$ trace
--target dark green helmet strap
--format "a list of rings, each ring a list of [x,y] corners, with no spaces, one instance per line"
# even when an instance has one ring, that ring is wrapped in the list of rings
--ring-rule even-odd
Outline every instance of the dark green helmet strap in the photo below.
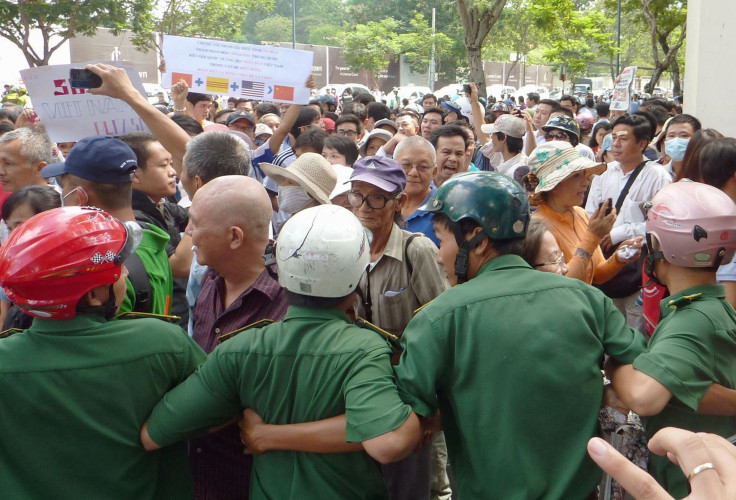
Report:
[[[455,272],[458,284],[465,283],[468,279],[468,259],[469,251],[475,248],[487,236],[482,230],[469,240],[462,239],[461,241],[458,241],[458,252],[455,261]]]

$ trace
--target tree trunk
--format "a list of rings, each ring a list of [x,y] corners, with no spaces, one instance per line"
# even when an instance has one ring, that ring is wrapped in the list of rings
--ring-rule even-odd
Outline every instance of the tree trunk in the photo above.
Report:
[[[517,53],[517,61],[513,61],[509,67],[508,67],[505,75],[504,76],[503,85],[508,85],[508,80],[513,70],[518,63],[518,59],[519,55]],[[523,84],[518,86],[520,87],[524,85]]]
[[[484,71],[480,46],[470,46],[466,45],[467,54],[470,70],[470,81],[475,82],[478,88],[479,96],[483,97],[487,97],[485,75]]]
[[[476,82],[480,96],[486,97],[485,77],[482,64],[481,49],[484,41],[490,30],[498,19],[507,0],[496,0],[487,8],[480,7],[474,0],[456,0],[459,14],[465,31],[464,43],[466,47],[470,69],[470,76],[472,81]]]
[[[673,93],[673,97],[678,95],[681,93],[680,74],[680,68],[676,58],[675,58],[671,65],[672,76],[673,82],[673,87],[672,91]]]

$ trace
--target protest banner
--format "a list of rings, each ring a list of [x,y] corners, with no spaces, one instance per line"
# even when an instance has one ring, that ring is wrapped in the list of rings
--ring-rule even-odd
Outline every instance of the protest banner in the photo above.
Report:
[[[21,76],[32,100],[34,110],[40,119],[52,141],[57,142],[75,142],[87,136],[100,135],[120,135],[131,132],[149,130],[129,105],[120,100],[104,96],[93,95],[86,89],[71,88],[69,78],[70,68],[84,68],[88,62],[71,64],[34,67],[21,71]],[[124,68],[135,88],[145,96],[145,91],[134,63],[126,61],[111,61],[104,63]]]
[[[629,66],[624,69],[614,82],[614,90],[610,105],[610,111],[626,111],[630,108],[631,91],[637,66]]]
[[[184,79],[192,92],[204,93],[259,100],[303,104],[308,104],[311,90],[305,87],[305,83],[312,70],[313,52],[270,46],[250,45],[214,40],[173,36],[165,35],[163,45],[163,50],[167,72],[162,78],[162,86],[168,87]]]

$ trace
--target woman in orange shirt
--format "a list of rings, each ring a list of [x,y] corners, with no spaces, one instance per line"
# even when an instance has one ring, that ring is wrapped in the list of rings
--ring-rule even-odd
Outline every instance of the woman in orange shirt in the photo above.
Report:
[[[611,279],[630,261],[638,258],[639,253],[623,261],[616,253],[606,261],[599,246],[600,240],[609,233],[616,219],[616,211],[611,200],[606,200],[590,218],[581,206],[593,175],[602,174],[606,169],[606,163],[596,163],[580,155],[570,143],[559,141],[549,141],[537,147],[528,158],[531,172],[526,178],[535,189],[529,201],[538,207],[533,217],[543,220],[548,226],[564,254],[568,271],[566,276],[579,279],[589,284],[599,284]],[[622,242],[638,250],[643,245],[640,237]]]

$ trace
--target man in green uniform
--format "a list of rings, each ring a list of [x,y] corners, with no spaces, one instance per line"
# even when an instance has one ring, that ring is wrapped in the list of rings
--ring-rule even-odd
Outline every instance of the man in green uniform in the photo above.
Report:
[[[529,219],[529,208],[525,191],[506,175],[488,172],[458,174],[444,183],[424,210],[435,212],[434,230],[440,242],[438,258],[453,286],[419,312],[409,323],[400,341],[404,350],[396,370],[400,394],[420,417],[432,416],[439,408],[459,498],[535,498],[540,499],[585,498],[595,490],[602,474],[586,454],[586,442],[597,433],[597,418],[603,395],[601,365],[604,353],[623,363],[631,363],[645,348],[644,336],[626,326],[623,316],[599,290],[563,276],[533,270],[519,255]]]
[[[29,329],[0,340],[0,384],[0,406],[5,409],[0,437],[0,497],[11,499],[180,499],[192,497],[192,486],[185,448],[171,449],[148,454],[139,443],[139,430],[151,409],[172,386],[184,380],[205,358],[205,354],[180,328],[157,319],[112,320],[125,295],[127,270],[122,263],[133,251],[140,237],[140,228],[134,223],[123,223],[95,208],[64,207],[38,214],[17,228],[0,251],[0,284],[13,302],[35,319]]]
[[[132,178],[137,167],[137,158],[132,149],[119,139],[106,136],[93,136],[82,139],[75,144],[64,162],[48,165],[40,172],[45,178],[58,177],[62,186],[63,205],[94,206],[106,211],[118,219],[124,221],[136,221],[132,206]],[[163,229],[148,223],[143,229],[142,239],[136,251],[138,259],[132,258],[128,264],[130,275],[125,299],[121,307],[122,312],[136,311],[166,315],[170,314],[173,289],[172,273],[166,249],[170,237]]]
[[[716,283],[716,271],[722,262],[731,262],[736,248],[736,206],[728,196],[717,188],[694,182],[678,182],[665,187],[654,197],[646,222],[647,242],[650,247],[646,270],[648,275],[668,288],[671,295],[661,302],[661,319],[650,341],[648,352],[639,356],[631,366],[611,366],[609,370],[616,392],[628,407],[645,418],[644,423],[649,438],[662,427],[673,426],[699,432],[708,432],[727,437],[736,433],[736,420],[731,416],[716,416],[736,414],[733,408],[728,408],[725,394],[720,409],[706,409],[705,404],[714,391],[736,387],[736,312],[725,299],[725,287]],[[676,499],[688,495],[688,481],[679,467],[662,456],[650,455],[649,471]],[[699,473],[713,474],[707,468],[696,468],[689,474],[692,482]],[[703,416],[696,411],[716,414]]]
[[[141,439],[148,450],[167,445],[197,434],[239,415],[243,408],[253,408],[267,423],[282,424],[309,422],[345,414],[345,433],[321,454],[275,451],[254,457],[250,498],[383,498],[387,495],[380,471],[371,457],[383,463],[403,458],[416,444],[421,434],[418,418],[400,399],[393,380],[389,344],[378,333],[352,325],[346,313],[352,306],[357,286],[370,260],[370,246],[367,234],[358,220],[348,211],[338,206],[324,205],[299,212],[286,223],[279,235],[276,253],[280,283],[285,289],[290,306],[283,321],[260,328],[256,326],[217,347],[198,371],[183,384],[173,390],[156,406],[141,433]],[[343,450],[347,439],[352,453],[338,454],[330,452]],[[281,450],[301,448],[286,442]]]

